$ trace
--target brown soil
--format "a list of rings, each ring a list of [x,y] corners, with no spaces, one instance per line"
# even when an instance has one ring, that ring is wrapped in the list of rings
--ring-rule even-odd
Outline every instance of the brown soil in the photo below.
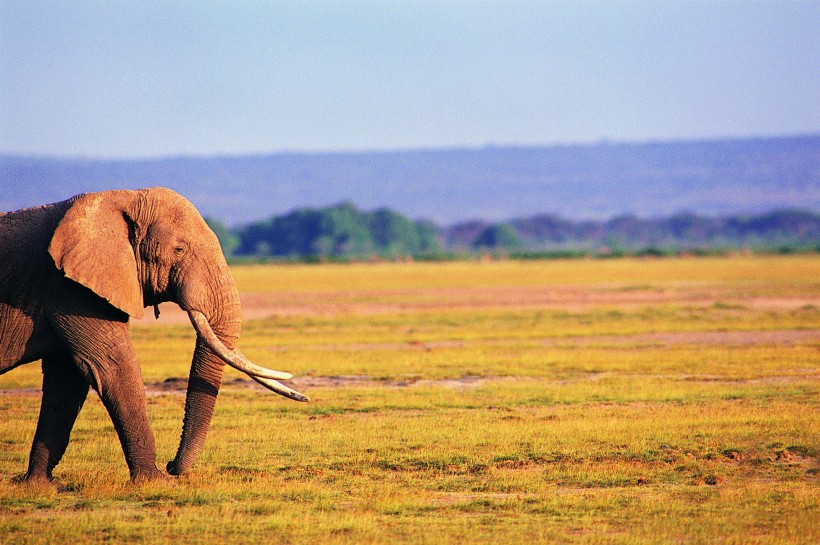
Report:
[[[250,320],[278,316],[327,316],[351,314],[372,314],[445,310],[508,309],[538,308],[573,311],[583,311],[598,307],[633,308],[659,304],[705,306],[716,304],[756,309],[784,311],[811,305],[820,308],[820,297],[786,296],[775,297],[745,293],[734,293],[716,288],[692,289],[686,286],[662,289],[640,289],[625,288],[556,286],[552,287],[486,287],[471,289],[428,289],[383,291],[280,293],[242,293],[241,298],[244,320]],[[136,326],[189,323],[187,315],[173,303],[160,304],[161,317],[155,321],[152,312],[146,312],[147,317],[133,322]]]
[[[412,378],[383,380],[368,376],[358,375],[324,376],[312,376],[308,375],[280,382],[299,391],[307,391],[318,388],[352,387],[357,388],[395,388],[418,387],[422,388],[441,387],[457,390],[467,390],[479,387],[490,382],[504,381],[519,382],[541,380],[537,377],[503,376],[469,376],[441,379],[424,379]],[[684,379],[695,382],[722,382],[778,384],[806,380],[820,380],[820,372],[815,369],[806,369],[802,374],[798,374],[751,379],[736,379],[729,377],[698,375],[689,376]],[[164,395],[184,395],[188,385],[188,378],[173,377],[157,383],[146,383],[146,392],[149,396]],[[242,390],[247,389],[265,392],[265,388],[248,378],[237,378],[223,382],[222,390]],[[20,389],[0,390],[0,396],[39,396],[42,392],[37,387]],[[593,372],[574,379],[559,381],[564,383],[601,380],[607,373]]]
[[[402,388],[412,386],[426,387],[433,386],[446,387],[459,390],[477,387],[491,380],[532,380],[527,377],[465,377],[449,379],[431,380],[412,379],[390,380],[381,380],[367,376],[347,375],[345,376],[304,376],[281,382],[289,387],[299,390],[305,390],[319,388],[350,387],[371,388],[375,387]],[[187,378],[170,378],[160,383],[146,383],[146,390],[149,395],[159,395],[171,393],[184,394],[187,387]],[[239,378],[224,382],[221,388],[226,390],[237,389],[253,389],[264,393],[266,389],[250,379]]]
[[[708,331],[649,333],[635,335],[615,336],[598,336],[545,340],[544,345],[553,346],[574,345],[572,346],[635,344],[649,344],[661,346],[685,344],[703,344],[723,346],[747,346],[759,344],[778,344],[789,345],[808,342],[820,343],[820,330],[774,330],[770,331]]]

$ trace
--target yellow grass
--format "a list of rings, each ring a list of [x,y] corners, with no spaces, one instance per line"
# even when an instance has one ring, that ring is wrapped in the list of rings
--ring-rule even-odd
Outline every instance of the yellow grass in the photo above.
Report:
[[[820,427],[820,258],[800,257],[470,263],[244,266],[233,269],[250,314],[240,344],[244,352],[263,365],[292,371],[312,404],[298,404],[253,387],[228,369],[208,441],[191,477],[166,483],[132,486],[110,420],[93,393],[78,421],[66,456],[56,471],[60,487],[31,487],[10,482],[24,469],[39,404],[39,369],[33,364],[0,377],[0,542],[7,543],[107,542],[272,543],[814,543],[818,541],[818,439]],[[174,454],[180,431],[183,395],[154,386],[168,379],[187,376],[194,336],[189,325],[134,326],[132,333],[144,370],[161,465]]]
[[[641,259],[520,261],[420,263],[401,264],[385,263],[353,265],[338,264],[324,265],[248,265],[234,268],[234,275],[242,291],[311,291],[416,289],[503,286],[542,286],[565,285],[603,286],[610,284],[626,287],[650,284],[667,285],[671,283],[706,284],[732,283],[738,286],[764,284],[771,287],[786,284],[797,286],[817,286],[818,261],[815,255],[790,257],[766,256],[728,258],[668,259]]]

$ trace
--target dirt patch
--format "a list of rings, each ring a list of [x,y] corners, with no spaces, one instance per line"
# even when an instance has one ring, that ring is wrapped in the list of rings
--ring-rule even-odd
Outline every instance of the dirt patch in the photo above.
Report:
[[[609,346],[643,344],[649,344],[657,346],[680,345],[692,344],[697,345],[704,344],[722,346],[747,346],[763,344],[772,345],[790,345],[802,343],[820,343],[820,330],[806,330],[737,331],[704,331],[649,333],[635,335],[613,336],[597,336],[544,339],[543,344],[547,346],[593,346],[598,345]]]
[[[405,388],[411,387],[424,388],[446,388],[460,391],[473,389],[494,382],[520,382],[548,381],[555,384],[567,384],[583,381],[595,381],[607,377],[609,373],[593,372],[568,380],[559,380],[528,376],[467,376],[454,378],[436,379],[405,378],[399,379],[383,379],[362,375],[302,376],[280,382],[299,391],[306,391],[319,388]],[[698,382],[728,382],[740,384],[778,384],[808,380],[813,381],[820,380],[820,372],[813,369],[805,369],[799,374],[748,379],[738,379],[723,376],[693,375],[682,377],[685,381]],[[172,377],[163,381],[145,384],[146,392],[149,397],[161,395],[185,395],[189,379],[181,377]],[[223,382],[221,390],[225,391],[238,390],[255,390],[266,393],[266,389],[251,379],[237,378]],[[38,388],[23,388],[19,389],[0,389],[0,396],[39,396],[43,392]]]
[[[186,391],[188,384],[188,378],[182,378],[172,377],[158,383],[146,383],[146,389],[156,393],[182,391]]]
[[[751,294],[738,295],[715,287],[694,289],[689,286],[662,288],[639,288],[552,286],[551,287],[494,287],[439,289],[306,292],[247,292],[240,294],[244,321],[279,316],[320,316],[357,315],[448,310],[509,309],[548,309],[581,312],[600,307],[636,308],[661,304],[706,306],[718,304],[763,310],[788,311],[812,305],[820,308],[820,297],[775,297]],[[146,312],[146,318],[131,321],[135,326],[188,324],[188,315],[173,303],[162,303],[160,307],[161,317],[156,321],[152,312]]]
[[[596,381],[608,377],[610,373],[592,372],[567,380],[550,379],[531,376],[467,376],[454,378],[436,379],[405,378],[399,379],[382,379],[360,375],[314,376],[303,376],[280,382],[298,391],[308,391],[312,389],[326,388],[444,388],[461,391],[477,388],[491,383],[504,382],[520,383],[541,381],[556,384],[569,384],[584,381]],[[682,379],[691,382],[715,382],[741,384],[779,384],[803,381],[820,381],[820,372],[813,369],[804,369],[798,374],[769,376],[750,379],[738,379],[726,376],[698,375],[683,376]],[[173,394],[184,395],[189,381],[185,378],[170,378],[158,383],[145,383],[146,391],[149,396]],[[268,391],[251,379],[239,378],[223,382],[222,391],[241,390],[255,390],[262,392]],[[0,394],[13,394],[20,391],[13,390],[7,391],[0,390]],[[26,394],[39,393],[39,389],[24,390]],[[652,375],[640,375],[647,378]]]
[[[757,345],[791,345],[805,343],[820,343],[820,330],[806,330],[736,331],[702,331],[647,333],[632,335],[557,337],[538,339],[529,339],[525,342],[539,342],[546,347],[564,348],[583,347],[660,347],[679,345],[750,346]],[[508,346],[512,341],[505,339],[469,339],[471,340],[414,341],[389,343],[331,343],[299,346],[300,349],[313,351],[356,352],[402,350],[430,351],[463,348],[473,346]],[[270,346],[269,350],[276,352],[286,352],[288,348]]]
[[[455,492],[453,493],[443,493],[431,498],[431,504],[438,506],[448,506],[476,502],[484,502],[493,501],[497,502],[514,501],[532,501],[540,499],[538,494],[524,493],[491,493],[469,492]]]
[[[424,387],[442,387],[460,390],[478,387],[486,382],[498,380],[528,380],[530,377],[480,377],[472,376],[434,380],[409,378],[381,380],[373,377],[354,375],[344,376],[303,376],[280,382],[296,390],[343,387],[376,388],[380,387],[389,388],[401,388],[413,386]],[[145,383],[147,395],[184,394],[187,388],[188,379],[175,377],[156,383]],[[251,379],[239,378],[223,382],[222,390],[235,390],[250,389],[262,391],[267,390]],[[38,389],[31,392],[39,392]]]
[[[0,396],[24,396],[37,395],[39,396],[43,391],[39,388],[21,388],[17,389],[0,389]]]

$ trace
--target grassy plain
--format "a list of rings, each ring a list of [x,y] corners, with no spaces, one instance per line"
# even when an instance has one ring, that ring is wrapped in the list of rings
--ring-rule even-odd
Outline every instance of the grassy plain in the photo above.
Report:
[[[167,483],[131,485],[114,430],[96,395],[90,395],[57,474],[59,487],[33,487],[10,482],[25,466],[39,406],[39,369],[33,364],[0,377],[0,543],[256,543],[637,543],[817,543],[820,539],[820,444],[820,257],[803,256],[638,260],[587,260],[528,262],[246,266],[234,268],[247,317],[240,345],[259,364],[294,372],[296,387],[314,399],[307,405],[274,396],[228,369],[207,444],[191,476]],[[156,325],[136,324],[131,331],[142,362],[161,465],[173,456],[180,433],[184,383],[195,338],[190,326],[174,319],[172,308]]]

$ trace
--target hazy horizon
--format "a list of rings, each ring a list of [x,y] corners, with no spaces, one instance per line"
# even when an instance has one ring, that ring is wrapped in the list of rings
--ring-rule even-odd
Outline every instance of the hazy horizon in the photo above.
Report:
[[[810,138],[820,136],[820,130],[813,132],[786,134],[691,138],[687,138],[619,140],[599,139],[586,142],[518,143],[513,144],[495,143],[464,145],[425,146],[401,148],[321,149],[311,150],[288,149],[229,153],[210,152],[196,153],[170,153],[161,155],[131,156],[82,155],[27,153],[10,153],[0,150],[0,157],[30,159],[42,159],[62,161],[117,162],[145,162],[184,159],[200,160],[215,159],[240,159],[252,157],[281,156],[294,156],[377,155],[448,152],[454,151],[511,150],[517,149],[526,150],[574,148],[586,148],[600,146],[630,146],[692,144],[718,142],[738,142],[766,140]]]
[[[544,147],[494,147],[359,153],[271,154],[197,157],[187,156],[139,160],[60,159],[0,156],[0,209],[8,210],[60,200],[82,192],[164,185],[185,194],[203,213],[231,222],[267,217],[297,208],[323,206],[348,201],[365,210],[388,207],[414,218],[426,218],[446,223],[469,218],[499,219],[549,213],[575,218],[612,216],[623,213],[669,214],[685,210],[701,213],[743,213],[798,207],[820,210],[820,188],[817,177],[820,143],[820,134],[802,137],[643,144],[603,144]]]

